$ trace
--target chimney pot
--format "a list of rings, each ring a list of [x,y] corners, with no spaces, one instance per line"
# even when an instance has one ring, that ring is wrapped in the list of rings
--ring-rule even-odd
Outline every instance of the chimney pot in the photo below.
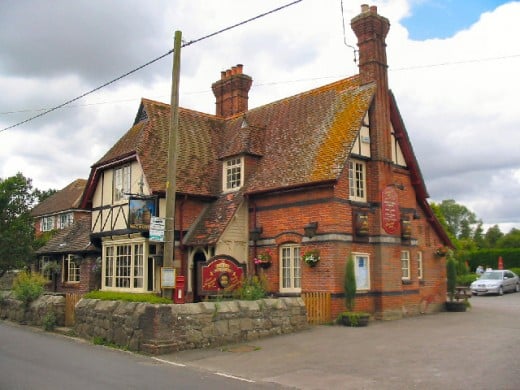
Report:
[[[242,74],[243,66],[243,64],[238,64],[236,65],[237,71],[237,73]]]
[[[362,4],[361,7],[361,12],[364,13],[369,11],[369,7],[368,4]]]
[[[233,75],[237,74],[237,70],[236,66],[233,66],[231,69],[231,71],[232,75]]]
[[[227,69],[226,72],[226,78],[231,76],[231,69]]]
[[[370,6],[370,12],[374,14],[377,14],[377,6]]]
[[[226,71],[221,71],[221,79],[224,79],[226,75]]]

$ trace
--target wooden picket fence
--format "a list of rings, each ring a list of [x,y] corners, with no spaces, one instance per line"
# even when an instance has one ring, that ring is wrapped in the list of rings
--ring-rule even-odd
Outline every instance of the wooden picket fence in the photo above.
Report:
[[[65,326],[70,327],[68,326],[73,326],[75,323],[75,307],[78,301],[82,298],[83,294],[77,293],[67,293],[65,296]]]
[[[322,324],[326,324],[331,322],[331,296],[330,292],[306,292],[301,295],[305,303],[307,311],[307,319],[309,324],[317,325]]]

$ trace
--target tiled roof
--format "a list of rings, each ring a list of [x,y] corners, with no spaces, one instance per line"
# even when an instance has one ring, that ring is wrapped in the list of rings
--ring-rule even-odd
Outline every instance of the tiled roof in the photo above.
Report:
[[[84,179],[77,179],[61,190],[52,195],[34,207],[31,211],[31,215],[35,217],[52,214],[72,209],[78,209],[80,206],[81,197],[85,188],[87,181]]]
[[[39,255],[52,254],[64,254],[96,251],[96,248],[91,244],[90,239],[91,218],[90,214],[76,219],[72,225],[64,229],[57,231],[55,235],[42,247],[35,252]]]
[[[189,245],[210,245],[216,243],[220,236],[228,225],[235,212],[243,200],[243,191],[237,191],[230,193],[224,194],[208,206],[199,220],[194,225],[193,229],[189,231],[184,240],[184,244]]]
[[[239,205],[244,193],[254,193],[329,181],[336,179],[347,159],[354,143],[363,118],[369,107],[375,92],[375,84],[359,85],[359,76],[354,76],[328,85],[256,108],[230,118],[223,118],[186,109],[179,108],[178,152],[176,192],[217,198],[185,239],[191,244],[215,242],[223,231]],[[145,178],[153,193],[164,193],[166,183],[170,118],[170,105],[143,98],[133,127],[92,167],[90,188],[96,181],[96,169],[129,157],[138,159],[143,169]],[[246,154],[260,157],[256,170],[249,178],[242,191],[234,194],[221,194],[221,159],[240,154]]]

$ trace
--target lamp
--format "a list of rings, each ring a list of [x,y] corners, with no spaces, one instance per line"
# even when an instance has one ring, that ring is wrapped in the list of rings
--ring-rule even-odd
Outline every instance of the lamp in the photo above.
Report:
[[[304,236],[309,237],[307,238],[312,238],[316,233],[318,225],[318,222],[310,222],[310,223],[304,226]]]
[[[255,227],[250,231],[249,235],[251,240],[255,242],[259,240],[261,235],[263,231],[263,228],[260,226],[256,227]]]

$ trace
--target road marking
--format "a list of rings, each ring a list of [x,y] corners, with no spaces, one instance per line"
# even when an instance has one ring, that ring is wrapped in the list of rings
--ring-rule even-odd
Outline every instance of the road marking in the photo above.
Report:
[[[242,381],[251,383],[255,383],[255,381],[253,380],[248,379],[228,374],[217,372],[215,374],[220,376],[232,379],[234,379]]]
[[[169,364],[175,366],[182,367],[186,367],[186,365],[181,363],[178,363],[162,359],[154,357],[152,357],[152,359],[160,362],[163,363]]]

